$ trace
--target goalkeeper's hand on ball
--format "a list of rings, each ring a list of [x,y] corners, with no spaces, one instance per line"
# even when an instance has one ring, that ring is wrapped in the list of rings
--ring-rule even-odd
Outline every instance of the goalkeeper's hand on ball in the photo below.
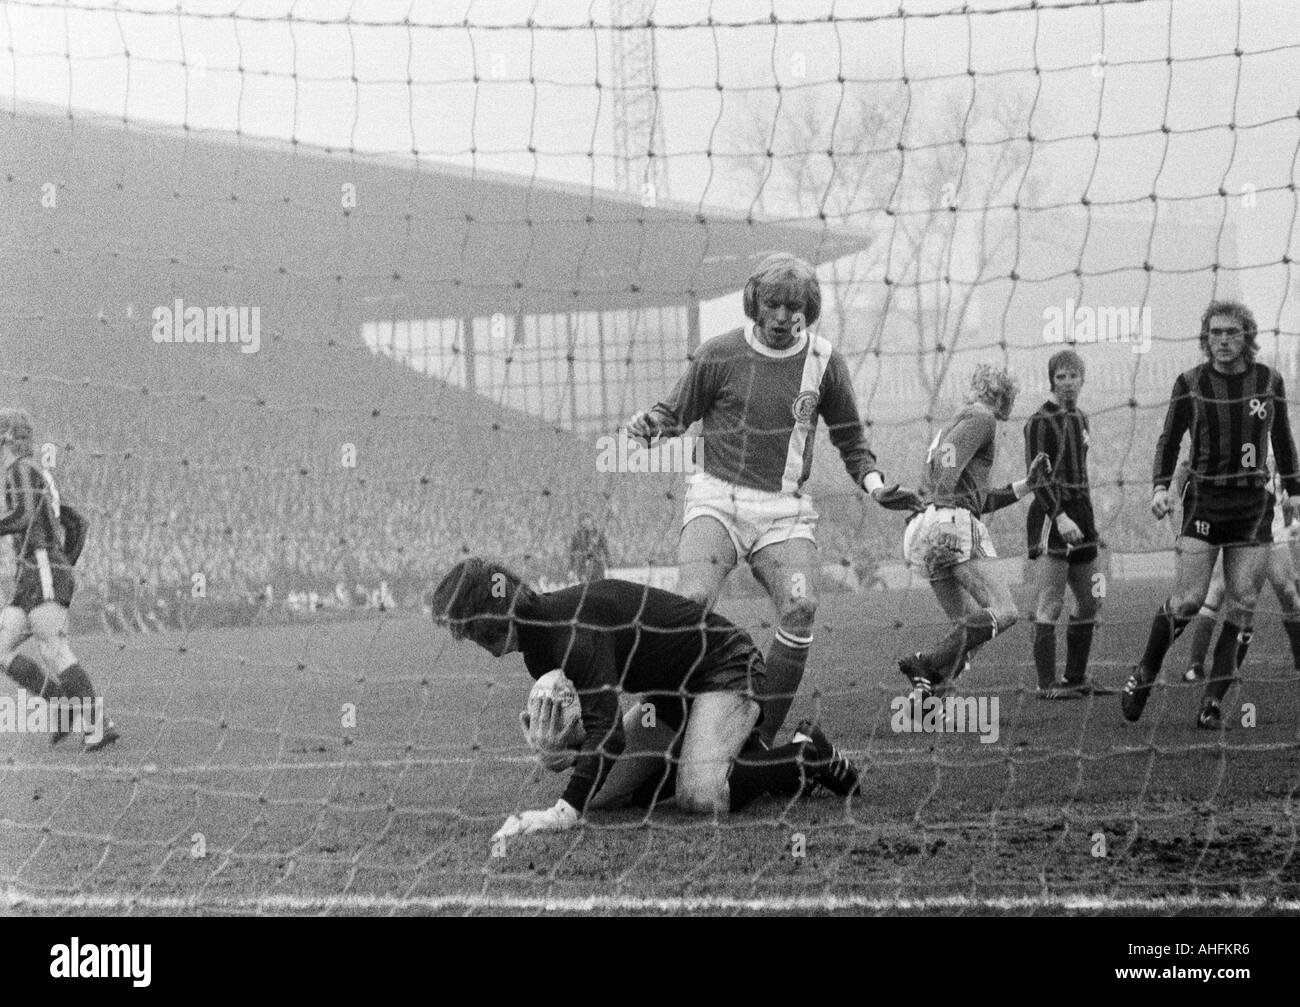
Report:
[[[552,772],[561,772],[571,767],[576,759],[577,751],[586,738],[581,718],[581,707],[571,683],[558,671],[543,676],[530,694],[526,709],[520,713],[519,718],[526,744],[536,754],[541,765]]]
[[[567,830],[577,824],[579,817],[578,810],[561,798],[553,807],[543,810],[530,810],[511,815],[491,839],[496,842],[517,836],[542,832]]]

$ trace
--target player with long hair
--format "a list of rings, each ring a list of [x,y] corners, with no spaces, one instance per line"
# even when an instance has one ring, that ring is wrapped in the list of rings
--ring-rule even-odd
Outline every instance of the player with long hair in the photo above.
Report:
[[[1153,619],[1145,649],[1121,695],[1123,717],[1131,722],[1140,719],[1170,645],[1196,615],[1206,599],[1216,561],[1222,556],[1226,595],[1226,613],[1196,723],[1207,730],[1222,727],[1221,702],[1241,665],[1251,639],[1254,608],[1267,571],[1273,509],[1266,458],[1271,445],[1284,495],[1282,506],[1286,525],[1295,522],[1300,483],[1295,444],[1290,425],[1282,375],[1255,359],[1259,349],[1255,319],[1245,306],[1235,301],[1212,301],[1202,314],[1199,339],[1206,360],[1176,378],[1155,454],[1151,511],[1160,520],[1173,509],[1172,484],[1184,435],[1190,435],[1189,472],[1177,549],[1174,590]]]
[[[702,471],[690,476],[678,549],[679,577],[677,592],[711,610],[728,575],[743,559],[777,608],[778,626],[766,658],[767,680],[761,736],[770,745],[788,712],[801,681],[812,641],[817,599],[818,560],[815,533],[818,514],[803,487],[810,474],[818,420],[823,420],[852,480],[885,507],[907,507],[915,496],[886,486],[866,440],[848,369],[842,355],[814,329],[821,312],[821,289],[812,265],[792,255],[776,254],[764,259],[748,280],[743,293],[744,313],[752,323],[707,341],[693,354],[687,371],[664,400],[630,418],[629,434],[644,439],[680,435],[696,421],[702,422]]]

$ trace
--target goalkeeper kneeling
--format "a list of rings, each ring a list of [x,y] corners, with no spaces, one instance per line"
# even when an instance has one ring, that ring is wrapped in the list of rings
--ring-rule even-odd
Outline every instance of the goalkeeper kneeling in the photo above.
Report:
[[[792,797],[823,788],[844,798],[858,792],[858,772],[813,723],[804,721],[789,744],[768,751],[755,737],[766,672],[762,655],[746,632],[692,601],[663,590],[618,580],[599,580],[539,596],[506,567],[474,557],[458,563],[435,589],[431,602],[434,620],[498,657],[518,651],[535,681],[558,669],[576,691],[581,716],[562,691],[535,690],[521,719],[527,740],[548,770],[573,770],[561,799],[551,808],[512,814],[494,838],[571,828],[586,809],[606,809],[628,804],[651,805],[674,794],[679,810],[722,815],[767,794]],[[642,701],[621,717],[619,697],[623,692],[642,694]]]

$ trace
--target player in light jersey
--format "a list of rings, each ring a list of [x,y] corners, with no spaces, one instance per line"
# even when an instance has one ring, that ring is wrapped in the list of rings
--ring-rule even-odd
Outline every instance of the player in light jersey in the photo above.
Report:
[[[1274,500],[1272,532],[1273,545],[1270,551],[1267,566],[1267,579],[1278,599],[1295,669],[1300,673],[1300,585],[1293,551],[1300,540],[1300,523],[1287,524],[1282,502],[1284,491],[1277,476],[1273,456],[1270,451],[1269,460]],[[1205,666],[1215,625],[1226,594],[1226,584],[1221,556],[1215,566],[1209,589],[1198,615],[1191,623],[1189,665],[1183,676],[1185,681],[1194,682],[1205,678]],[[1190,472],[1190,466],[1185,460],[1179,465],[1170,489],[1177,497],[1183,494]]]
[[[1012,504],[1033,491],[1052,471],[1048,456],[1042,452],[1032,459],[1027,477],[990,492],[989,477],[995,459],[997,422],[1009,419],[1019,386],[1006,370],[984,363],[975,368],[965,406],[936,435],[930,446],[919,490],[926,507],[910,519],[904,535],[904,555],[910,567],[928,580],[938,601],[955,626],[932,650],[901,658],[899,668],[921,699],[940,687],[948,687],[975,649],[1016,623],[1018,612],[1008,584],[989,560],[997,557],[991,538],[979,516]]]
[[[743,293],[744,312],[753,324],[708,340],[692,356],[687,371],[665,399],[629,420],[629,435],[649,441],[660,436],[678,436],[698,420],[702,425],[702,470],[690,477],[679,544],[679,593],[711,610],[728,574],[744,559],[775,604],[780,622],[766,660],[768,679],[760,733],[770,746],[788,712],[804,672],[817,604],[816,509],[802,488],[811,470],[818,418],[823,420],[852,480],[882,505],[897,509],[917,505],[916,495],[898,487],[886,488],[864,434],[848,370],[842,355],[812,329],[820,314],[821,291],[812,265],[791,255],[779,254],[766,258],[749,279]]]

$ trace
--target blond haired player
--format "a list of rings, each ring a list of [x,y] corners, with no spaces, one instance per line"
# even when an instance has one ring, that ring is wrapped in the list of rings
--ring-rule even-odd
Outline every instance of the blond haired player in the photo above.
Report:
[[[1007,370],[984,363],[975,368],[965,406],[936,434],[929,449],[919,491],[926,506],[908,522],[904,538],[904,555],[911,568],[928,580],[935,596],[955,626],[933,649],[899,659],[899,669],[912,685],[915,694],[923,699],[938,687],[947,686],[965,668],[968,657],[983,644],[1015,624],[1019,615],[1008,584],[990,560],[997,558],[991,537],[980,516],[1008,505],[1029,494],[1052,471],[1046,453],[1033,457],[1026,478],[991,492],[988,482],[995,458],[997,422],[1009,419],[1019,387]]]
[[[811,471],[817,424],[823,421],[852,481],[885,507],[901,508],[915,504],[915,494],[886,488],[866,439],[847,365],[840,353],[813,329],[820,315],[821,290],[812,265],[792,255],[778,254],[766,258],[749,278],[743,293],[744,312],[752,324],[706,341],[692,356],[688,369],[665,399],[630,418],[629,434],[645,439],[680,435],[696,421],[702,422],[702,471],[690,476],[678,549],[679,593],[711,610],[729,573],[743,560],[772,599],[780,623],[766,657],[767,686],[761,735],[770,745],[787,714],[802,678],[813,637],[818,563],[815,530],[818,514],[803,487]]]

